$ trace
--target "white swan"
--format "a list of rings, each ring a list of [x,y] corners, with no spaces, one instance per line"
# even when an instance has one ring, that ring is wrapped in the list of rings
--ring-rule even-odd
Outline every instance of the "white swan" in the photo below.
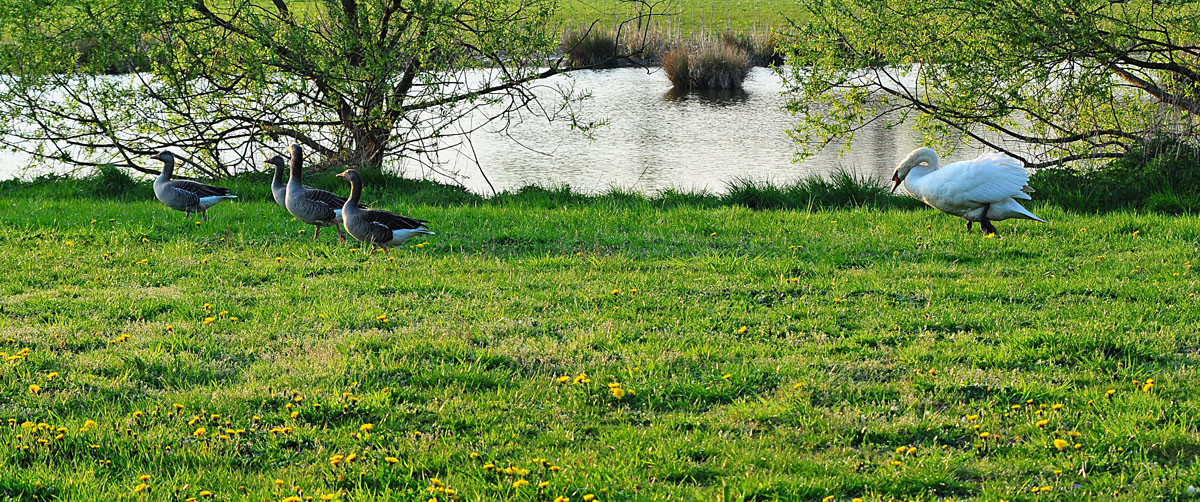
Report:
[[[1015,199],[1032,200],[1026,192],[1033,192],[1028,186],[1029,174],[1018,161],[998,153],[985,153],[973,160],[956,162],[939,168],[939,157],[933,149],[923,147],[913,151],[896,168],[893,175],[893,192],[901,183],[912,196],[943,212],[966,219],[968,232],[973,222],[979,222],[984,233],[993,234],[997,232],[991,222],[1012,218],[1022,218],[1046,222],[1020,205]]]

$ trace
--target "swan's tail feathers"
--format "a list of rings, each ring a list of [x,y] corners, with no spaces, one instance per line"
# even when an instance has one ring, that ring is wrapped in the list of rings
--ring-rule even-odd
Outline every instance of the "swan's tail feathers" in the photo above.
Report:
[[[1028,185],[1026,185],[1022,187],[1021,191],[1025,193],[1034,193],[1037,191]]]
[[[1044,223],[1048,223],[1048,221],[1041,218],[1035,215],[1031,212],[1021,206],[1017,205],[1019,209],[1017,212],[1026,217],[1033,220]]]

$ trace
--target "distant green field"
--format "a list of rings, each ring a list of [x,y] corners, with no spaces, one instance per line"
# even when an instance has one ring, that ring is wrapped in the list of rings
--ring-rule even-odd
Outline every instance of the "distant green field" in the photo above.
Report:
[[[664,30],[687,35],[698,33],[719,33],[727,30],[741,32],[766,32],[783,27],[787,18],[797,18],[801,9],[799,2],[792,0],[782,1],[760,0],[677,0],[668,5],[663,12],[666,16],[656,20]],[[599,19],[601,26],[611,27],[630,17],[635,11],[630,8],[628,3],[617,0],[562,0],[559,7],[562,20],[567,24],[586,24]]]
[[[56,182],[0,195],[0,500],[255,500],[616,502],[621,501],[907,501],[1188,500],[1188,486],[1200,486],[1200,284],[1192,265],[1199,263],[1200,218],[1123,212],[1082,216],[1042,203],[1031,208],[1052,223],[1000,222],[1001,239],[965,233],[961,220],[924,209],[765,210],[694,205],[703,198],[647,199],[619,194],[583,201],[545,193],[460,203],[415,190],[366,189],[368,202],[430,220],[438,235],[369,257],[325,231],[321,241],[270,201],[265,182],[235,185],[243,199],[210,209],[213,221],[199,224],[161,206],[143,185],[126,190],[126,201],[75,196],[69,182]]]

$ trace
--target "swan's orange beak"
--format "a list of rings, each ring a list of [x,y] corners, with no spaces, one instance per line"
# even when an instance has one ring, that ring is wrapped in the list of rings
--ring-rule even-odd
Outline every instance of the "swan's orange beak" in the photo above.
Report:
[[[343,171],[343,172],[336,175],[335,176],[340,178],[345,179],[345,176],[348,171]]]
[[[161,152],[157,153],[156,153],[150,156],[151,159],[160,160],[161,160]]]
[[[897,187],[900,185],[901,181],[899,177],[895,174],[893,174],[892,182],[894,183],[890,193],[894,193]]]

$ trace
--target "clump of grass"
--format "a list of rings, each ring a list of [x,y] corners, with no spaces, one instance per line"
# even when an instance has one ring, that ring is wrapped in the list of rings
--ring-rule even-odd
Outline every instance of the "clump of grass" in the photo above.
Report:
[[[94,173],[87,177],[82,179],[79,185],[82,192],[95,197],[117,199],[131,199],[146,196],[152,196],[152,190],[147,182],[140,182],[132,178],[127,171],[116,167],[111,164],[105,164],[97,167]]]
[[[560,43],[560,48],[566,56],[572,67],[586,67],[609,68],[633,65],[654,65],[660,63],[667,49],[669,37],[661,31],[627,28],[620,31],[592,26],[575,26],[566,29]]]
[[[840,170],[833,173],[827,178],[819,176],[810,176],[786,185],[780,185],[744,178],[734,180],[728,184],[727,191],[722,200],[725,204],[742,206],[757,210],[777,209],[782,210],[830,209],[868,207],[881,208],[910,209],[921,207],[921,203],[911,198],[893,195],[875,180]]]
[[[705,40],[700,42],[681,45],[667,52],[664,57],[663,67],[675,88],[683,90],[702,89],[740,89],[752,66],[748,54],[741,48],[720,42]]]
[[[773,33],[764,34],[726,31],[721,35],[721,40],[725,45],[739,48],[747,54],[753,66],[778,66],[784,63],[783,53],[779,48],[780,39]]]
[[[614,32],[590,26],[577,26],[567,28],[560,43],[561,49],[567,57],[572,67],[613,67],[618,66],[617,58],[620,48]]]

